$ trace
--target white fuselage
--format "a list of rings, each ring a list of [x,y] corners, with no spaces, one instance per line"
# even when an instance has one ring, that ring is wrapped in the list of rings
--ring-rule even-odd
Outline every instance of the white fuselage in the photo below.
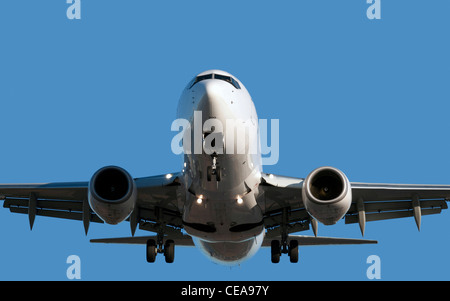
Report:
[[[191,142],[190,148],[185,148],[183,182],[186,189],[186,197],[183,213],[183,221],[186,232],[192,236],[196,245],[210,258],[223,264],[236,264],[253,255],[261,246],[264,234],[263,216],[257,200],[262,168],[258,136],[258,120],[254,104],[247,90],[236,78],[225,72],[211,69],[196,76],[202,80],[195,83],[191,82],[183,91],[178,105],[177,118],[188,120],[190,124],[189,135],[185,135],[184,147]],[[233,78],[237,83],[226,82],[223,77]],[[208,74],[219,74],[212,76],[208,78]],[[204,74],[206,79],[201,78]]]

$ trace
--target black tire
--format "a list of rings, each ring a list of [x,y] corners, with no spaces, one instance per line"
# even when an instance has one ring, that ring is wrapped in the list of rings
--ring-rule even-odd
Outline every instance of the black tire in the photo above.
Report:
[[[149,240],[147,241],[146,250],[146,256],[147,262],[151,263],[155,262],[157,253],[156,244],[155,240]]]
[[[219,166],[217,166],[216,171],[216,181],[221,181],[221,168],[220,170]]]
[[[277,240],[272,240],[271,243],[271,259],[272,263],[279,263],[281,254],[280,242]]]
[[[164,254],[166,263],[172,263],[174,262],[174,258],[175,244],[173,240],[167,240],[165,244],[164,250]]]
[[[207,166],[207,180],[208,182],[211,181],[212,175],[212,168],[211,166]]]
[[[298,257],[299,253],[298,248],[298,241],[296,240],[291,240],[289,246],[289,251],[290,262],[293,263],[297,263],[298,261]]]

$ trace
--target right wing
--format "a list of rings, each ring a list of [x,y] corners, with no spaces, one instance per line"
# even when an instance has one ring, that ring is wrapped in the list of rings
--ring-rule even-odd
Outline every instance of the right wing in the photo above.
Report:
[[[440,214],[443,209],[448,209],[447,202],[450,198],[450,185],[431,185],[397,184],[361,183],[352,182],[351,184],[353,198],[351,206],[345,217],[345,224],[359,223],[363,235],[366,222],[409,217],[415,217],[418,228],[420,229],[420,221],[422,215]],[[263,200],[265,226],[268,230],[267,237],[275,237],[280,235],[283,226],[287,228],[287,233],[292,233],[307,230],[314,225],[314,221],[304,207],[302,197],[302,188],[304,179],[267,174],[263,174],[261,187],[264,194]]]
[[[91,211],[87,202],[88,188],[88,182],[69,182],[65,183],[26,184],[0,184],[0,199],[4,200],[3,208],[7,208],[13,213],[17,213],[28,214],[29,218],[30,228],[32,230],[36,215],[59,218],[77,220],[85,220],[85,229],[90,221],[94,222],[103,223],[101,219]]]

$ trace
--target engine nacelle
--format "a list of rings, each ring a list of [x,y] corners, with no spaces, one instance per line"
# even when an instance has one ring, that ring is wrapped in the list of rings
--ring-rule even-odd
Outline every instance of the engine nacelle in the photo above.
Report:
[[[93,175],[89,183],[89,193],[88,198],[91,209],[105,222],[109,224],[118,224],[127,218],[133,212],[137,198],[137,191],[135,182],[128,172],[119,167],[113,166],[108,166],[100,169]]]
[[[311,172],[303,182],[302,195],[303,201],[306,209],[310,215],[325,225],[331,225],[336,223],[346,214],[350,207],[352,200],[352,195],[350,183],[344,173],[337,169],[332,167],[320,167]]]

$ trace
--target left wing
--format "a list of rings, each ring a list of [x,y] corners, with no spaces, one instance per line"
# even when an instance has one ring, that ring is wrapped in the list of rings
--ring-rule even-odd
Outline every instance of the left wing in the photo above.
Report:
[[[448,209],[447,202],[450,198],[450,185],[426,185],[404,184],[355,183],[350,183],[352,191],[352,204],[345,217],[345,224],[359,223],[363,236],[366,222],[399,218],[414,216],[418,227],[420,229],[421,216],[441,213],[442,209]],[[269,174],[263,174],[261,187],[264,193],[263,201],[264,213],[264,221],[269,237],[275,237],[281,235],[282,226],[286,227],[288,234],[309,229],[311,224],[314,229],[316,223],[304,208],[301,191],[304,179],[280,176]]]
[[[27,184],[0,184],[0,199],[4,200],[3,207],[8,208],[14,213],[21,213],[29,215],[30,228],[32,229],[36,215],[83,221],[86,234],[90,222],[104,223],[90,208],[88,201],[88,188],[89,182],[67,182],[65,183]],[[178,209],[177,194],[182,193],[179,189],[179,173],[175,173],[169,178],[165,175],[161,175],[134,179],[137,187],[137,203],[134,211],[129,218],[131,229],[133,234],[138,224],[141,229],[157,232],[163,228],[165,232],[171,234],[180,232],[182,226],[181,215]]]

